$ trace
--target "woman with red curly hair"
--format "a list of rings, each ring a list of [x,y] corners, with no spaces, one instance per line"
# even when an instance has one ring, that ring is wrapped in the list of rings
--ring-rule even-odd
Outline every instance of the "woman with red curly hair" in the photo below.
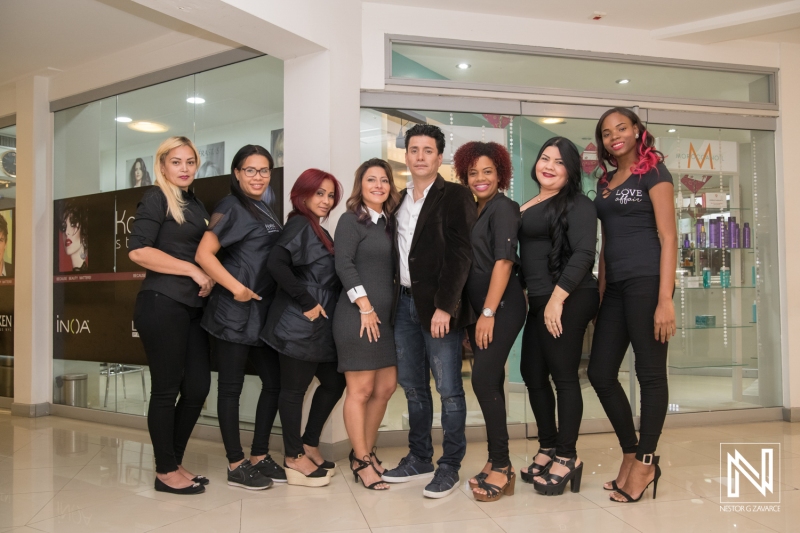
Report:
[[[280,354],[281,390],[279,398],[279,410],[283,433],[286,476],[289,485],[322,486],[329,484],[336,464],[324,460],[318,449],[322,427],[345,390],[345,377],[337,371],[337,355],[331,323],[341,287],[335,268],[333,239],[320,223],[340,201],[342,194],[341,185],[332,174],[316,169],[308,169],[299,176],[290,193],[293,209],[289,216],[283,232],[271,250],[267,265],[269,272],[280,286],[260,337]],[[320,383],[314,394],[304,434],[301,438],[302,405],[306,390],[316,375]]]
[[[589,378],[618,437],[624,456],[617,478],[605,484],[604,489],[613,491],[610,500],[622,502],[639,501],[649,484],[654,483],[653,498],[661,472],[655,452],[668,408],[667,352],[669,338],[675,334],[675,313],[672,300],[677,259],[677,232],[675,219],[673,178],[663,163],[663,155],[654,148],[654,140],[636,114],[626,108],[613,108],[603,114],[595,129],[602,174],[595,203],[602,228],[602,244],[599,267],[599,288],[602,302],[597,318],[588,372]],[[640,433],[637,439],[629,401],[618,379],[619,369],[629,343],[634,349],[636,374],[641,390]],[[615,171],[607,172],[606,165],[617,167]]]
[[[510,351],[525,321],[525,300],[523,290],[514,268],[519,262],[517,254],[517,236],[520,220],[519,205],[499,191],[509,188],[511,176],[511,161],[507,150],[497,143],[469,142],[459,148],[454,157],[455,168],[460,181],[469,188],[477,200],[478,217],[471,234],[473,257],[466,288],[470,304],[479,317],[477,323],[467,328],[474,357],[472,385],[484,417],[487,432],[489,459],[483,471],[470,480],[474,498],[480,501],[496,501],[504,494],[513,495],[515,476],[509,457],[504,386],[506,362]]]

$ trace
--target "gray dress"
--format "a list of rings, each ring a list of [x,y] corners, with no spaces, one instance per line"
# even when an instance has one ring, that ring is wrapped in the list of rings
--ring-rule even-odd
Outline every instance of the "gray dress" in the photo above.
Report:
[[[338,355],[338,372],[373,370],[397,365],[393,330],[390,320],[394,289],[394,273],[393,246],[391,236],[386,233],[386,219],[382,216],[375,225],[369,218],[366,224],[360,223],[353,212],[349,211],[341,215],[334,236],[336,270],[343,286],[333,319],[333,333]],[[351,302],[346,292],[358,286],[363,287],[371,304],[381,321],[379,325],[380,337],[377,342],[370,343],[366,333],[360,339],[361,316],[357,305]]]

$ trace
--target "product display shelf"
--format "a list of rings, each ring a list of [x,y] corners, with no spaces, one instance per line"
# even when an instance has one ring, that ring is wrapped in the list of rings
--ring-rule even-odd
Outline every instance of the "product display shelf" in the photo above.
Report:
[[[711,294],[720,295],[723,288],[717,283],[708,288],[702,287],[684,287],[684,290],[701,291],[707,291]],[[756,287],[752,286],[730,286],[725,288],[727,290],[755,290]]]

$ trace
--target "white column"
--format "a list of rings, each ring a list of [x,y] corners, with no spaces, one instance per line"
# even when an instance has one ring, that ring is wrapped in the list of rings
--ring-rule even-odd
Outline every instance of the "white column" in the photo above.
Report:
[[[53,122],[49,107],[49,79],[41,76],[32,76],[16,82],[17,154],[16,243],[15,314],[15,396],[11,414],[31,417],[49,414],[49,406],[52,399],[52,301],[53,289],[52,266],[53,205],[52,188],[52,142]]]

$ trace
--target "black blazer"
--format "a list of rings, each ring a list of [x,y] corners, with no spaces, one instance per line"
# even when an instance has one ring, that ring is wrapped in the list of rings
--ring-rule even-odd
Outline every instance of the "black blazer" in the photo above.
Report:
[[[10,278],[14,278],[15,276],[14,264],[4,262],[5,267],[6,277]]]
[[[450,330],[463,328],[475,322],[476,318],[464,292],[472,260],[471,233],[477,217],[474,199],[468,188],[456,183],[446,181],[438,174],[422,206],[413,237],[409,254],[409,265],[412,292],[421,327],[430,329],[432,317],[437,307],[451,314]],[[394,238],[396,270],[398,281],[400,269],[397,241],[397,209],[394,214]],[[392,324],[400,291],[399,282],[396,288]],[[404,189],[401,193],[401,206],[408,192]]]

